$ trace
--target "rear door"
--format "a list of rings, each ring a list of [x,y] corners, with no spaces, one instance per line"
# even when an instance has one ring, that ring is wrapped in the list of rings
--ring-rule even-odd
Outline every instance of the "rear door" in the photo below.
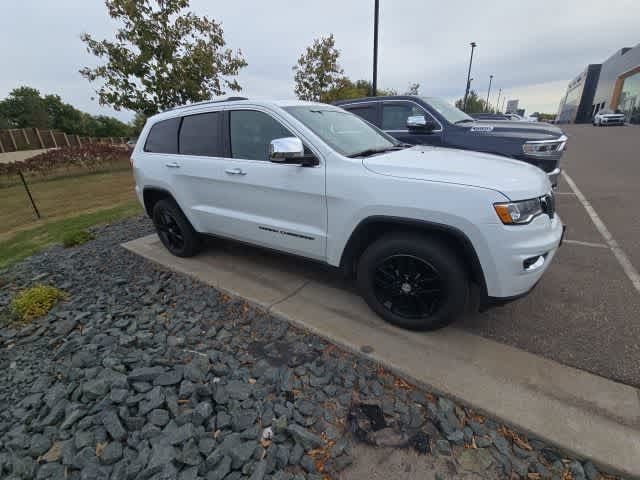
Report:
[[[421,144],[442,145],[442,134],[443,130],[441,124],[428,112],[422,107],[416,103],[408,100],[395,100],[393,101],[383,101],[381,108],[381,126],[382,130],[403,142],[411,144]],[[435,126],[434,130],[428,131],[408,130],[406,124],[409,116],[423,115],[428,122],[432,122]]]
[[[225,146],[224,158],[220,161],[221,169],[217,180],[208,193],[209,205],[200,207],[209,220],[208,228],[226,236],[272,248],[321,260],[326,259],[327,216],[325,194],[325,164],[321,158],[319,166],[305,167],[295,164],[270,163],[268,154],[270,141],[276,138],[298,136],[278,118],[258,108],[226,110],[222,119],[222,129]]]

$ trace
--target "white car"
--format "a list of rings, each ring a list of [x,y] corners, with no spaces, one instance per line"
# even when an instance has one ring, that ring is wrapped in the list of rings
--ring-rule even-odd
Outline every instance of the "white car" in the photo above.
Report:
[[[622,125],[624,125],[625,121],[625,115],[618,111],[614,112],[608,109],[603,109],[598,112],[594,117],[592,122],[594,126]]]
[[[448,324],[465,310],[472,285],[478,286],[484,306],[494,301],[503,302],[526,294],[540,280],[560,245],[564,228],[554,206],[554,196],[549,180],[542,170],[519,161],[482,153],[400,143],[361,118],[335,106],[301,101],[256,101],[235,99],[196,104],[160,113],[148,119],[132,154],[137,196],[153,220],[163,245],[176,256],[192,256],[198,252],[203,234],[224,237],[316,260],[355,275],[358,289],[372,309],[389,322],[411,329],[434,329]]]

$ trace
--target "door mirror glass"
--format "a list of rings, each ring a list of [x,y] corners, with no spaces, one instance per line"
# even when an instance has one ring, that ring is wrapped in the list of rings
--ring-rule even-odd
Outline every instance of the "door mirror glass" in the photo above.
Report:
[[[302,141],[296,137],[285,137],[283,138],[278,138],[271,140],[269,147],[269,157],[272,162],[283,163],[295,159],[303,160],[304,152],[304,147]]]

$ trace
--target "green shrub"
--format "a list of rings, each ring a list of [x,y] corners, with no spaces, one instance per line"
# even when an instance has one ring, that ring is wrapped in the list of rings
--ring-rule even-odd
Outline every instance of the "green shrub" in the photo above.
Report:
[[[67,248],[85,243],[90,240],[94,239],[94,235],[86,230],[75,230],[77,231],[72,231],[65,234],[62,239],[62,243],[65,248]]]
[[[28,322],[49,312],[58,301],[68,298],[68,294],[65,292],[52,286],[40,284],[22,291],[12,300],[11,307],[12,312],[23,322]]]

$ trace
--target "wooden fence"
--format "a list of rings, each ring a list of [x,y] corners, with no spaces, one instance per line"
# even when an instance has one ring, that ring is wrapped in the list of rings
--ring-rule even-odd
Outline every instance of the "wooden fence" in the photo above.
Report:
[[[23,129],[10,129],[0,130],[0,153],[24,150],[52,148],[76,146],[87,144],[101,143],[110,144],[125,144],[127,139],[123,137],[107,137],[99,138],[67,134],[63,132],[55,130],[34,128],[25,128]]]

